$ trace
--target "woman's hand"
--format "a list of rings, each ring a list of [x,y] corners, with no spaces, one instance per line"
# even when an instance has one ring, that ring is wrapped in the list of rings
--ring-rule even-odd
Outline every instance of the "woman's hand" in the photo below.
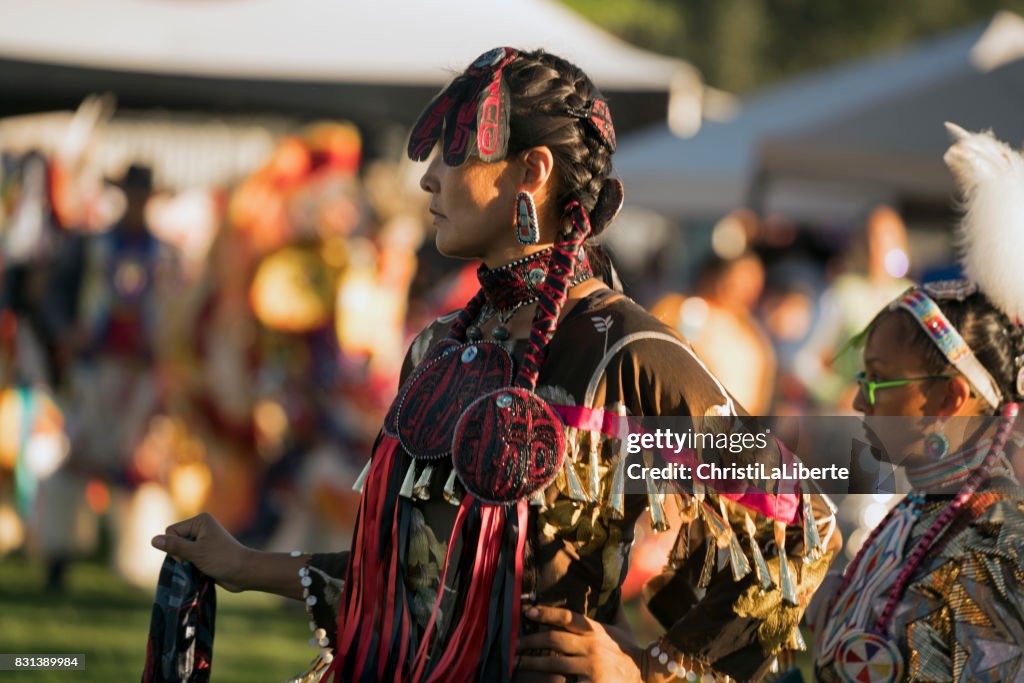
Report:
[[[541,650],[550,650],[552,654],[540,655],[520,654],[518,670],[575,676],[577,681],[628,683],[642,681],[638,662],[642,651],[622,629],[602,624],[583,615],[561,608],[537,606],[525,610],[525,616],[535,622],[548,626],[547,630],[527,635],[519,640],[519,653]]]
[[[168,526],[164,535],[155,536],[151,542],[153,546],[183,560],[191,562],[202,572],[213,579],[217,584],[232,592],[239,592],[248,589],[246,578],[249,561],[253,551],[240,543],[220,525],[214,517],[206,512],[194,517]]]

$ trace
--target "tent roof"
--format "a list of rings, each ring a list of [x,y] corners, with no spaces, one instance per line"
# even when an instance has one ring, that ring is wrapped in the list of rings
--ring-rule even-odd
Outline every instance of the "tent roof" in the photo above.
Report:
[[[736,116],[725,122],[707,122],[694,138],[683,139],[673,136],[664,124],[624,138],[615,159],[630,201],[674,215],[716,217],[746,202],[756,168],[758,145],[763,139],[814,130],[873,103],[886,102],[907,92],[964,72],[969,67],[969,53],[986,31],[984,26],[974,26],[876,57],[840,65],[786,81],[744,99]],[[807,209],[816,217],[828,215],[830,203],[819,197]],[[803,192],[790,194],[797,203],[768,208],[800,214],[799,197]],[[856,204],[847,187],[835,201],[846,209]],[[874,201],[883,189],[876,185],[864,191],[865,202]]]
[[[1024,138],[1024,120],[1019,109],[1024,93],[1024,18],[1005,12],[997,15],[983,34],[970,44],[948,52],[943,68],[922,69],[921,75],[901,88],[881,93],[854,106],[816,121],[814,125],[769,136],[761,144],[758,161],[768,196],[775,181],[800,178],[885,187],[901,196],[926,201],[946,202],[956,187],[941,157],[951,142],[942,123],[950,120],[970,130],[992,129],[996,136],[1018,146]]]
[[[600,30],[552,0],[517,0],[513,3],[466,0],[375,0],[368,2],[337,0],[67,0],[35,0],[5,4],[0,28],[0,57],[14,60],[124,71],[226,78],[401,84],[439,86],[483,51],[502,44],[525,48],[542,47],[577,62],[605,89],[666,91],[675,77],[698,78],[695,70],[684,62],[637,49]]]

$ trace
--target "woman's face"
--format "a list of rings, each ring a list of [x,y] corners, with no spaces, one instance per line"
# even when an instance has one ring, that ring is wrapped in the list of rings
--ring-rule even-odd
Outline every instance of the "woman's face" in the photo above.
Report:
[[[916,323],[903,314],[891,313],[881,317],[869,334],[864,352],[865,378],[878,382],[941,375],[951,377],[910,382],[901,386],[876,388],[874,405],[869,405],[863,391],[859,390],[852,406],[867,418],[890,417],[918,418],[935,417],[971,417],[983,414],[979,399],[971,397],[969,384],[951,369],[937,372],[924,364],[919,351],[908,343],[915,330]],[[869,420],[868,425],[890,456],[908,462],[924,453],[924,435],[935,430],[938,423],[931,419]],[[953,443],[963,439],[968,422],[961,420],[943,421],[943,430]]]
[[[489,256],[517,245],[513,224],[514,197],[518,190],[515,163],[507,161],[487,163],[471,157],[459,166],[452,167],[445,164],[440,153],[434,153],[420,182],[420,187],[431,195],[429,208],[436,231],[436,246],[441,253],[451,257],[488,259]]]
[[[870,330],[864,351],[864,366],[867,379],[875,381],[894,380],[940,374],[924,367],[919,352],[908,344],[909,334],[913,331],[903,317],[895,314],[886,314]],[[863,391],[858,392],[853,404],[854,409],[868,416],[906,416],[911,417],[937,415],[944,392],[940,391],[943,380],[913,382],[902,386],[876,389],[874,405],[869,405]]]

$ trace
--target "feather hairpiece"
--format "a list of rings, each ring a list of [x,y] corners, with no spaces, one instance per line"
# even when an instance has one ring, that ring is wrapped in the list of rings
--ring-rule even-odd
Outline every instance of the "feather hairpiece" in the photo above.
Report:
[[[976,283],[994,305],[1019,324],[1024,323],[1024,281],[1020,275],[1024,263],[1024,157],[988,132],[971,133],[954,124],[946,123],[946,127],[955,140],[943,157],[958,184],[964,197],[965,211],[957,232],[957,241],[962,254],[961,260],[966,277]]]
[[[450,166],[460,166],[471,153],[486,162],[500,161],[506,157],[509,133],[510,99],[508,88],[502,77],[503,69],[519,54],[515,49],[504,47],[494,49],[478,57],[471,65],[428,104],[413,127],[407,150],[408,156],[415,161],[425,161],[443,132],[442,152],[445,163]]]

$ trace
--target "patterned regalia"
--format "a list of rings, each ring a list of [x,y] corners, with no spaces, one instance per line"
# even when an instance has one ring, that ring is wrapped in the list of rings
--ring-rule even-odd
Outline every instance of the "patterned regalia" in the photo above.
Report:
[[[479,268],[480,292],[461,310],[438,319],[417,336],[406,358],[400,389],[358,484],[363,495],[351,553],[315,555],[303,577],[317,630],[323,628],[325,651],[306,681],[326,670],[329,681],[497,681],[514,679],[517,638],[530,627],[519,615],[529,604],[557,605],[609,624],[618,616],[635,524],[646,508],[657,530],[667,530],[665,505],[680,509],[685,522],[665,572],[648,585],[650,607],[669,630],[647,650],[645,672],[652,681],[703,674],[713,680],[746,680],[760,678],[780,652],[801,646],[797,625],[839,542],[829,502],[821,495],[744,492],[687,494],[651,486],[645,496],[624,494],[625,428],[627,416],[738,416],[740,408],[680,337],[621,294],[601,288],[561,315],[569,288],[594,276],[583,245],[590,232],[588,213],[574,201],[565,208],[566,228],[553,246],[497,269]],[[508,94],[500,73],[517,53],[505,47],[482,56],[426,109],[410,140],[410,157],[424,158],[443,135],[442,151],[448,164],[461,163],[470,152],[488,160],[502,159],[507,142]],[[565,113],[586,123],[608,146],[615,146],[608,106],[599,100],[583,110]],[[515,309],[533,303],[537,306],[529,339],[510,339],[504,326]]]
[[[957,141],[945,157],[964,189],[968,209],[961,226],[965,280],[938,282],[912,288],[891,303],[889,309],[909,312],[950,364],[968,380],[974,393],[988,404],[1000,422],[992,438],[970,440],[955,453],[924,439],[931,461],[908,463],[907,473],[914,490],[874,529],[847,570],[816,645],[816,678],[825,682],[964,681],[1024,681],[1024,496],[1011,463],[1024,452],[1024,437],[1014,427],[1024,389],[1024,349],[1015,360],[1015,396],[1007,396],[935,302],[964,299],[981,291],[1005,317],[1010,338],[1021,339],[1024,316],[1024,291],[1020,286],[1019,259],[1024,243],[1024,158],[987,134],[971,134],[950,125]],[[955,491],[955,496],[927,493],[934,490]]]

